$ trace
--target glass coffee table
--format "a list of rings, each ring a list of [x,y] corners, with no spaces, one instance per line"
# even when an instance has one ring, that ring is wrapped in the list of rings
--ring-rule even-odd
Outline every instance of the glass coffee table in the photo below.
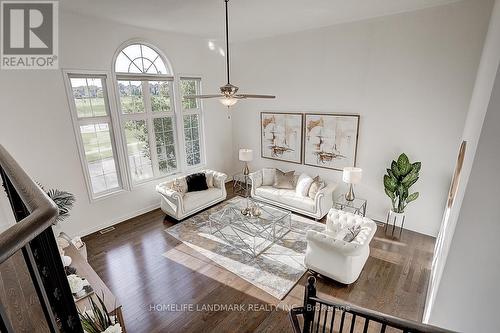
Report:
[[[273,245],[291,230],[291,212],[286,210],[269,205],[251,198],[244,198],[234,202],[230,202],[220,210],[210,215],[209,220],[210,233],[220,235],[230,244],[237,248],[243,248],[247,250],[255,257],[259,255]]]

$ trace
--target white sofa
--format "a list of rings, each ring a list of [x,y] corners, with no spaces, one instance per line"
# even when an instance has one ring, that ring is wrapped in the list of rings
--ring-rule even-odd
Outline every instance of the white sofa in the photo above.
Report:
[[[278,189],[271,185],[263,185],[263,171],[262,169],[250,174],[249,176],[251,183],[251,197],[270,204],[287,209],[294,212],[311,217],[317,220],[323,218],[333,206],[333,193],[336,187],[336,183],[325,181],[326,186],[320,190],[319,190],[314,199],[298,195],[294,189]]]
[[[213,205],[226,199],[227,194],[225,186],[227,175],[223,173],[211,170],[202,170],[201,173],[205,173],[213,181],[207,181],[211,186],[206,191],[186,192],[187,188],[183,190],[175,189],[174,184],[182,184],[185,180],[186,176],[180,177],[160,184],[155,187],[161,198],[161,209],[168,215],[178,220],[183,219]]]
[[[334,209],[331,209],[327,217],[326,227],[324,232],[318,232],[310,229],[306,234],[307,246],[304,262],[307,268],[344,284],[351,284],[357,280],[370,253],[369,244],[376,231],[376,224],[371,219],[350,213]],[[359,234],[350,242],[344,240],[348,228],[357,225],[361,227]]]

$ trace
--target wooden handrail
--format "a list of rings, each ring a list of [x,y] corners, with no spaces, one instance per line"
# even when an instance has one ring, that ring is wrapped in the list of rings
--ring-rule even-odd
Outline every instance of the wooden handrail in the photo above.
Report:
[[[454,333],[456,332],[425,324],[410,320],[400,318],[365,308],[350,304],[351,303],[337,301],[335,298],[335,302],[321,298],[315,297],[311,297],[310,299],[316,302],[338,309],[344,309],[346,312],[381,323],[385,323],[390,324],[390,327],[415,333]]]
[[[334,332],[333,322],[337,311],[341,312],[340,325],[340,332],[343,332],[343,328],[347,313],[351,315],[350,322],[350,333],[361,332],[355,327],[356,319],[361,318],[364,324],[363,332],[367,332],[370,323],[373,322],[381,325],[380,332],[385,332],[386,328],[392,328],[403,332],[420,333],[455,333],[452,331],[410,320],[403,319],[372,310],[364,308],[333,298],[329,300],[323,298],[317,297],[316,282],[316,278],[312,275],[308,277],[305,289],[303,306],[292,308],[289,315],[294,333],[309,333],[313,331],[316,326],[316,333],[320,326],[320,321],[323,307],[328,311],[333,310],[331,317],[331,324],[328,331],[330,333]],[[326,329],[325,325],[328,314],[324,312],[322,332],[325,333]],[[298,319],[299,314],[303,317],[303,326],[301,329]],[[318,311],[317,315],[314,313]]]
[[[0,235],[0,264],[1,264],[26,245],[37,236],[52,225],[58,215],[58,209],[55,204],[47,195],[26,173],[0,143],[0,167],[11,182],[23,202],[30,213],[27,217],[3,231]]]

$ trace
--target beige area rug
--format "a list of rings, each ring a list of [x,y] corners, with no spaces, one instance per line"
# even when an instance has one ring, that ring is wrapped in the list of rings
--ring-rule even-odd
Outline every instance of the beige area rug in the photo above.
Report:
[[[291,231],[287,232],[283,237],[274,244],[270,243],[263,247],[264,251],[255,257],[247,246],[251,239],[240,238],[233,234],[231,228],[227,227],[222,229],[223,235],[210,229],[209,224],[209,215],[221,210],[230,203],[236,203],[240,200],[246,200],[240,197],[236,197],[230,200],[204,211],[165,230],[168,233],[181,241],[188,246],[198,251],[219,265],[234,273],[278,299],[283,299],[305,273],[306,269],[303,263],[306,249],[305,233],[309,230],[324,231],[324,225],[307,218],[293,214],[291,216]]]

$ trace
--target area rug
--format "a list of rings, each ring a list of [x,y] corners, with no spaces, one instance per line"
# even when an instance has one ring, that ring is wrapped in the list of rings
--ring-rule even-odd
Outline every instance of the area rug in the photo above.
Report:
[[[244,199],[239,196],[200,213],[165,230],[169,234],[181,241],[188,246],[198,251],[219,265],[232,272],[278,299],[283,299],[305,273],[306,269],[303,263],[306,247],[305,233],[309,230],[324,231],[324,225],[304,217],[293,214],[291,216],[291,231],[286,234],[256,257],[247,249],[239,244],[242,240],[225,233],[224,237],[218,233],[212,234],[208,223],[210,214],[214,213],[222,209],[227,205]],[[167,257],[166,253],[162,255]]]

